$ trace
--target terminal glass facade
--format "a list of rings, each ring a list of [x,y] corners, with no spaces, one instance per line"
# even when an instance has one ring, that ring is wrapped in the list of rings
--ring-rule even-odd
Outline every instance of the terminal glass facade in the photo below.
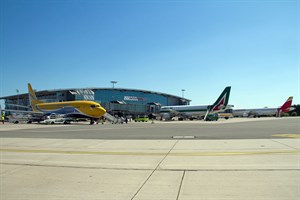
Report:
[[[99,90],[94,90],[95,94],[95,101],[99,102],[104,108],[112,114],[123,115],[131,114],[132,115],[138,115],[154,113],[158,113],[161,105],[168,105],[168,97],[164,95],[157,94],[145,91],[138,91],[122,89],[97,89]]]
[[[165,96],[153,93],[148,92],[136,91],[125,90],[113,89],[107,89],[103,90],[95,90],[95,101],[99,102],[100,103],[105,103],[110,102],[117,101],[126,102],[124,103],[129,104],[144,105],[150,103],[159,103],[162,105],[167,105],[168,103],[168,98]]]

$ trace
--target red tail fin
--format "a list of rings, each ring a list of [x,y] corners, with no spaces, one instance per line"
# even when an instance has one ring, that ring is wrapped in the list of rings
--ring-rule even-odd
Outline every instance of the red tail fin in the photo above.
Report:
[[[276,116],[280,117],[281,115],[281,113],[289,112],[291,109],[291,108],[293,97],[289,97],[285,103],[280,107],[277,109],[277,111]]]
[[[292,104],[293,97],[289,97],[285,103],[279,108],[281,111],[282,112],[289,112]]]

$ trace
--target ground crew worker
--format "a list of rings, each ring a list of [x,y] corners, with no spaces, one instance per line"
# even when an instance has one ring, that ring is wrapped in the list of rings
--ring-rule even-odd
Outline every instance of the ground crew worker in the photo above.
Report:
[[[3,113],[1,117],[2,123],[3,124],[4,124],[5,116]]]

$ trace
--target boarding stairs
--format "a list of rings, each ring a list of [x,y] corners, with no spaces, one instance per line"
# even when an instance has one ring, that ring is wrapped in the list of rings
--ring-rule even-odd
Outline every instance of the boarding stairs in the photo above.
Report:
[[[113,124],[123,123],[122,122],[122,120],[117,118],[113,116],[108,113],[105,113],[104,115],[105,119],[109,121]]]

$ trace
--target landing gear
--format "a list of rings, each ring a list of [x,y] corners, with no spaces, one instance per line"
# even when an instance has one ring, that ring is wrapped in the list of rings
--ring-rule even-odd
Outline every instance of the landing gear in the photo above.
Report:
[[[91,118],[90,121],[90,125],[93,125],[94,123],[94,119]]]

